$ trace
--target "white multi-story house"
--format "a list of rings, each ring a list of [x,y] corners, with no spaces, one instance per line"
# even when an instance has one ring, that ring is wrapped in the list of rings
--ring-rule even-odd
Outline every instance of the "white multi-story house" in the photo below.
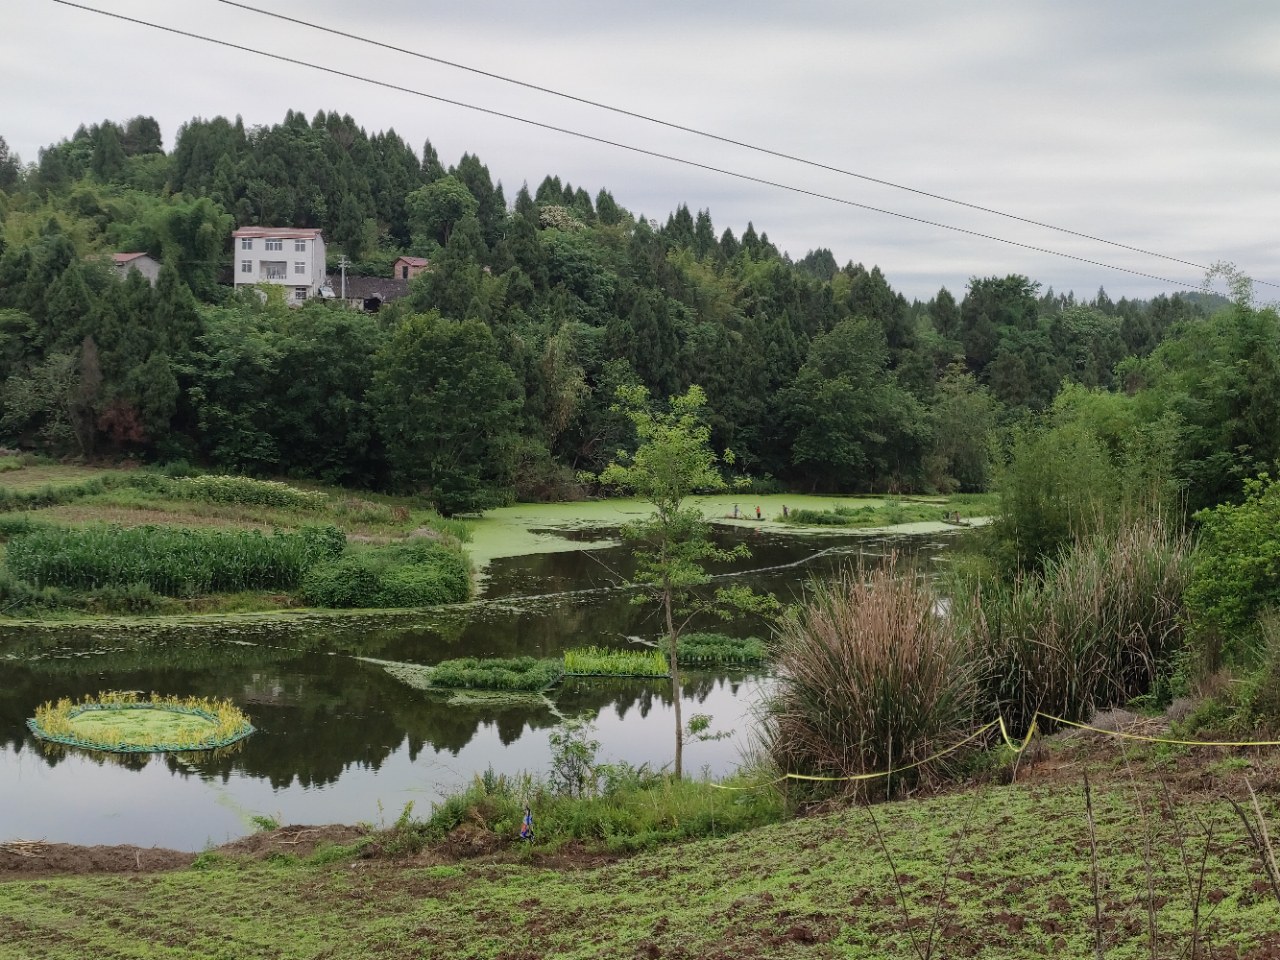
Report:
[[[265,283],[285,287],[289,302],[299,302],[318,295],[326,280],[325,247],[321,230],[309,228],[243,227],[232,232],[235,287]]]

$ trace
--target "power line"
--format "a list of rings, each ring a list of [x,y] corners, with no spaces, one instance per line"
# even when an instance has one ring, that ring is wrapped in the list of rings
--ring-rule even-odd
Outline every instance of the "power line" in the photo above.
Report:
[[[376,47],[503,82],[725,144],[811,167],[1023,223],[1209,272],[1212,267],[1143,248],[936,193],[850,170],[631,110],[442,58],[252,6],[235,0],[216,0],[225,5]],[[1253,281],[1268,286],[1280,286],[1266,281]]]
[[[1116,271],[1176,286],[1199,289],[1199,285],[1176,280],[1059,251],[914,216],[680,157],[467,103],[419,90],[287,56],[87,6],[67,0],[51,0],[56,4],[294,65],[304,67],[347,79],[419,97],[549,131],[761,185],[929,226],[1036,252],[1064,258],[1088,265]]]

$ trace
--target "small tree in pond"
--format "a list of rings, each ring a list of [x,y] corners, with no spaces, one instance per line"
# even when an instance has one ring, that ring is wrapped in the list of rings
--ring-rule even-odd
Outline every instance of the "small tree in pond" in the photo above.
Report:
[[[686,498],[697,492],[713,492],[726,488],[717,466],[720,459],[711,448],[703,389],[692,385],[684,395],[671,397],[666,411],[654,411],[645,387],[627,386],[619,388],[616,408],[635,426],[638,445],[633,454],[620,451],[599,477],[600,482],[632,493],[654,506],[653,514],[624,528],[624,537],[636,543],[637,571],[634,577],[642,592],[633,602],[656,604],[661,618],[664,645],[670,667],[675,721],[674,776],[681,778],[684,732],[680,699],[681,688],[677,648],[679,637],[695,613],[728,606],[744,609],[755,599],[743,591],[720,591],[711,599],[700,592],[710,582],[704,563],[750,556],[744,545],[728,551],[715,546],[709,538],[709,526],[698,508],[685,506]],[[733,455],[726,451],[723,460],[731,464]]]

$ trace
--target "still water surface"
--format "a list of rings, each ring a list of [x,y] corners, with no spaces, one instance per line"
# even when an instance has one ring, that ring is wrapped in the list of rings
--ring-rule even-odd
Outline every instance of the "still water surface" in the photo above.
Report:
[[[550,691],[544,703],[464,705],[416,689],[392,676],[380,661],[428,664],[459,656],[556,656],[568,647],[590,644],[625,645],[629,636],[654,636],[653,614],[630,603],[632,593],[619,585],[631,571],[626,549],[612,547],[497,559],[490,564],[479,601],[435,611],[369,616],[251,617],[200,624],[145,623],[129,627],[0,628],[0,840],[20,838],[87,844],[134,844],[196,851],[252,832],[255,814],[283,823],[391,823],[410,801],[418,814],[489,766],[499,773],[546,772],[550,756],[548,734],[562,717],[588,712],[595,717],[600,759],[661,767],[670,762],[674,721],[668,681],[570,680]],[[248,712],[259,732],[222,754],[177,754],[121,758],[42,745],[25,728],[25,720],[41,702],[112,689],[228,698]],[[864,555],[875,558],[890,549],[917,555],[926,567],[946,548],[947,537],[802,536],[764,530],[722,528],[717,534],[725,544],[748,541],[754,556],[718,573],[790,601],[810,582]],[[685,768],[722,777],[738,767],[751,743],[754,714],[769,686],[767,674],[690,672],[682,688],[683,714],[709,713],[728,739],[686,746]],[[764,633],[762,624],[740,623],[728,628],[738,633]]]

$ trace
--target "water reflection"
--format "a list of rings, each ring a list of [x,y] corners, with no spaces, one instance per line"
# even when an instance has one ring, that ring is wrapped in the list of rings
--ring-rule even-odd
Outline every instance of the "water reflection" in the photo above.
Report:
[[[247,833],[250,814],[264,814],[285,822],[390,821],[409,800],[423,808],[489,765],[503,774],[548,768],[548,733],[565,715],[594,714],[602,759],[662,766],[670,761],[673,715],[670,686],[665,681],[570,680],[537,701],[466,703],[414,689],[369,659],[428,664],[456,656],[555,656],[571,645],[624,643],[627,636],[656,634],[651,613],[630,603],[631,593],[620,586],[632,570],[626,549],[612,548],[495,560],[480,602],[428,613],[366,617],[245,620],[220,624],[8,630],[0,635],[0,840],[16,837],[87,843],[132,843],[196,849]],[[228,698],[248,712],[259,731],[230,751],[119,759],[72,750],[47,751],[26,731],[25,720],[41,702],[109,689]],[[729,531],[725,541],[746,537],[754,555],[742,568],[717,571],[791,600],[812,577],[825,576],[859,553],[884,553],[884,541],[853,538],[810,538]],[[687,766],[725,775],[741,761],[764,679],[744,674],[689,674],[682,690],[684,714],[708,713],[731,738],[688,747]],[[943,544],[917,540],[908,546],[929,558]],[[760,633],[761,624],[739,623],[733,630]]]

